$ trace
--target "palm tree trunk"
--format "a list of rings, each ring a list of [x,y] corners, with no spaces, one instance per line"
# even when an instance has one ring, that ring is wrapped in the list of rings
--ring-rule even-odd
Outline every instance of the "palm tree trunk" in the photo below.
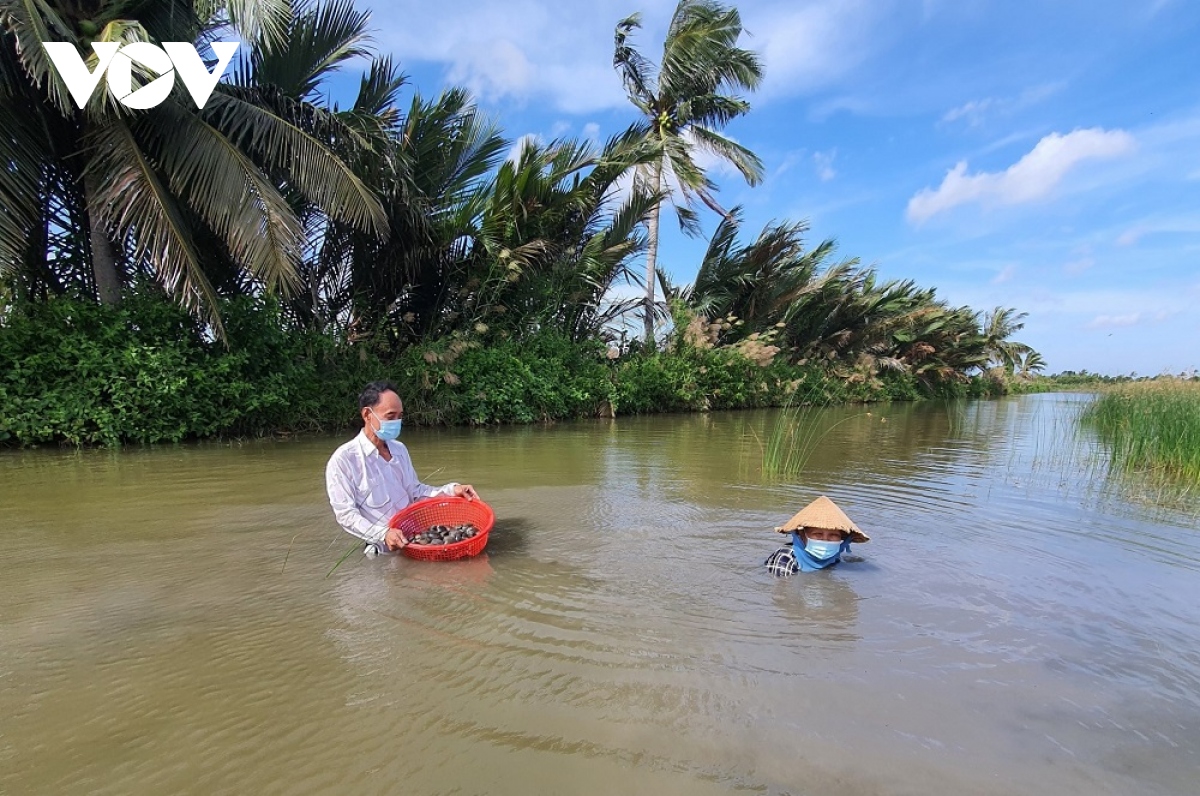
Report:
[[[121,282],[117,267],[117,260],[115,250],[98,215],[90,204],[90,200],[94,193],[94,177],[87,177],[84,182],[90,238],[91,265],[100,304],[113,305],[120,303],[121,293]]]
[[[657,257],[659,238],[659,226],[661,207],[661,201],[654,204],[647,220],[648,236],[645,312],[644,317],[646,346],[650,346],[654,340],[654,301]],[[654,166],[653,187],[654,193],[658,194],[661,190],[662,175],[661,166]]]
[[[121,293],[121,283],[117,272],[115,252],[111,242],[99,223],[93,220],[91,224],[90,243],[91,241],[92,266],[99,300],[102,304],[113,305],[120,303]]]
[[[47,264],[50,215],[43,200],[41,216],[31,232],[36,236],[25,249],[25,269],[30,278],[14,280],[17,296],[21,299],[34,298],[45,301],[52,286],[57,294],[62,292],[52,268]]]

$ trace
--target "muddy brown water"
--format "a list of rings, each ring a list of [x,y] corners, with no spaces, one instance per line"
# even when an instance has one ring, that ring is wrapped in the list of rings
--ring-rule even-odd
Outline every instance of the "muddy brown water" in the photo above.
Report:
[[[323,494],[323,464],[342,436],[115,451],[6,451],[0,463],[0,794],[718,794],[1195,794],[1200,786],[1200,535],[1195,504],[1171,504],[1104,480],[1101,451],[1069,421],[1085,396],[1041,395],[987,402],[825,410],[823,436],[800,477],[776,484],[762,477],[759,440],[778,416],[771,412],[629,418],[533,428],[406,430],[403,437],[426,481],[469,480],[499,517],[484,556],[456,564],[351,556],[327,578],[350,540],[335,525]],[[760,565],[780,540],[769,529],[822,492],[834,498],[874,539],[831,571],[773,580]]]

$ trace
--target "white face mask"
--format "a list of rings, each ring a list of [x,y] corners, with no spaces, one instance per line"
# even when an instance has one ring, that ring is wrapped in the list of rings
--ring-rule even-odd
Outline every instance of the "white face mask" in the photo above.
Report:
[[[806,552],[814,558],[820,560],[826,560],[838,554],[841,548],[841,541],[823,541],[812,539],[807,540],[804,548]]]
[[[373,410],[369,410],[374,417],[379,421],[380,427],[375,431],[375,435],[381,440],[390,441],[396,440],[400,436],[402,425],[402,419],[386,420],[379,417]]]

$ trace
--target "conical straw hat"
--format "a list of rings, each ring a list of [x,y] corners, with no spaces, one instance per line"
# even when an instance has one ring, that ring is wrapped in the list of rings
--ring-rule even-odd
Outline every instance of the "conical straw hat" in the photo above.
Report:
[[[851,543],[863,543],[869,541],[869,537],[859,529],[833,501],[824,496],[820,496],[796,514],[786,523],[775,530],[784,533],[807,528],[818,528],[843,531],[848,532]]]

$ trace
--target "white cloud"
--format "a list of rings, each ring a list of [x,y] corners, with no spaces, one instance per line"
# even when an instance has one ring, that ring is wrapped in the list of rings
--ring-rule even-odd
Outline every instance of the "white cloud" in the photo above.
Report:
[[[998,285],[1011,281],[1017,271],[1017,266],[1010,264],[1003,267],[991,281],[991,284]]]
[[[998,98],[990,97],[969,101],[946,112],[940,121],[947,124],[962,120],[970,127],[981,127],[988,115],[1009,115],[1019,110],[1041,102],[1066,88],[1067,84],[1061,81],[1033,86],[1023,91],[1016,98]]]
[[[773,179],[781,176],[785,173],[803,162],[808,150],[800,149],[801,150],[790,151],[785,155],[778,166],[771,175]]]
[[[815,121],[824,121],[835,114],[844,113],[851,115],[878,115],[879,110],[875,101],[864,97],[848,95],[841,95],[831,99],[823,100],[814,105],[810,112],[810,117]]]
[[[984,113],[996,103],[995,98],[986,98],[982,100],[972,100],[961,106],[952,109],[944,114],[942,121],[948,123],[964,118],[970,126],[979,126],[982,122]]]
[[[1066,81],[1056,81],[1056,82],[1041,84],[1033,86],[1023,91],[1016,100],[1016,104],[1021,107],[1035,104],[1049,98],[1067,88],[1068,84]]]
[[[1116,245],[1123,247],[1133,246],[1141,242],[1143,238],[1149,235],[1193,235],[1200,234],[1200,216],[1194,215],[1166,215],[1157,217],[1144,218],[1123,231],[1115,240]]]
[[[909,222],[920,224],[935,215],[963,204],[976,203],[983,205],[1017,205],[1044,198],[1051,194],[1069,171],[1081,161],[1114,158],[1131,153],[1137,147],[1133,136],[1122,130],[1108,131],[1098,128],[1074,130],[1066,135],[1054,133],[1042,138],[1032,150],[1003,172],[968,173],[967,161],[961,161],[951,169],[937,189],[924,188],[910,199],[907,209]]]
[[[860,0],[818,0],[804,3],[788,2],[762,3],[740,6],[744,27],[751,35],[742,45],[756,49],[762,56],[765,76],[762,92],[768,96],[790,96],[829,86],[858,66],[872,52],[871,41],[876,23],[889,11],[887,4]]]
[[[484,101],[524,102],[542,98],[559,111],[575,113],[625,106],[628,102],[612,64],[613,31],[617,21],[635,10],[615,3],[572,4],[567,20],[562,8],[536,0],[510,0],[504,4],[479,0],[441,0],[437,3],[398,2],[386,3],[381,0],[362,0],[373,8],[372,23],[380,49],[395,54],[403,63],[424,62],[444,65],[446,81],[467,87]],[[669,0],[642,0],[639,5],[646,16],[646,26],[637,40],[649,54],[662,33],[655,26],[664,27],[675,4]]]
[[[813,152],[813,159],[817,175],[822,182],[827,182],[833,179],[837,173],[832,166],[837,153],[836,149],[825,152]]]
[[[1163,323],[1179,313],[1175,310],[1162,309],[1151,313],[1136,312],[1127,314],[1115,315],[1099,315],[1092,319],[1085,327],[1090,329],[1125,328],[1146,323]]]
[[[479,96],[492,99],[511,94],[520,95],[528,93],[535,70],[520,46],[509,39],[495,39],[488,41],[475,42],[455,59],[446,79],[453,83],[463,85]]]
[[[999,303],[1017,307],[1030,313],[1031,318],[1042,317],[1061,319],[1077,326],[1102,317],[1112,319],[1136,315],[1142,319],[1183,315],[1197,315],[1200,304],[1200,281],[1181,284],[1170,282],[1144,286],[1098,287],[1093,279],[1071,281],[1069,289],[1059,289],[1029,280],[1010,283],[1000,291],[990,286],[985,288],[977,282],[959,283],[943,280],[939,285],[939,292],[956,304],[966,304],[973,307],[990,307]]]
[[[1122,233],[1116,240],[1116,245],[1123,247],[1127,247],[1135,245],[1146,231],[1140,228],[1132,228]]]
[[[1090,329],[1119,328],[1131,327],[1138,324],[1142,317],[1142,313],[1134,313],[1119,315],[1098,315],[1085,326]]]
[[[372,20],[379,44],[406,63],[425,62],[445,65],[447,81],[467,87],[487,102],[545,100],[559,112],[582,113],[629,106],[621,82],[612,66],[614,29],[617,22],[635,11],[643,12],[643,27],[633,35],[635,44],[648,58],[657,59],[676,0],[573,2],[560,7],[537,0],[511,0],[502,4],[486,0],[442,0],[437,3],[372,0],[359,0],[374,9]],[[892,4],[854,0],[758,0],[740,4],[744,33],[738,45],[757,51],[764,62],[765,80],[752,102],[775,96],[792,96],[832,85],[871,56],[880,20],[895,11]]]
[[[1072,276],[1078,276],[1095,266],[1095,259],[1089,256],[1085,256],[1068,262],[1062,267],[1065,274]]]
[[[582,127],[582,138],[595,142],[599,142],[600,130],[600,126],[594,122],[589,122]]]

